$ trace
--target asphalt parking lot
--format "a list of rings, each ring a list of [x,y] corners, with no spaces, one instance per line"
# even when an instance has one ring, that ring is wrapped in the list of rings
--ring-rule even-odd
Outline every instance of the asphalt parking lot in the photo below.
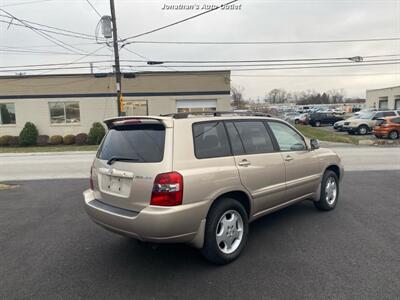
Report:
[[[318,212],[310,202],[300,203],[263,218],[251,224],[249,242],[242,256],[230,265],[219,267],[207,263],[196,250],[184,245],[165,245],[155,249],[105,231],[90,221],[83,210],[81,193],[87,186],[87,180],[82,179],[25,181],[17,182],[20,186],[11,190],[0,191],[0,240],[1,244],[0,269],[0,299],[38,298],[43,299],[111,298],[156,299],[189,298],[193,299],[262,298],[289,299],[303,298],[314,299],[396,299],[400,294],[400,193],[398,187],[400,171],[348,172],[342,184],[341,196],[336,210],[326,213]]]

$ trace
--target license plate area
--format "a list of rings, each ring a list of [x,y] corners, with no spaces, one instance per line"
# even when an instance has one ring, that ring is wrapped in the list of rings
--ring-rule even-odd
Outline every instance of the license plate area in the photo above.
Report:
[[[131,187],[133,183],[133,179],[131,178],[125,178],[117,176],[108,175],[102,174],[101,177],[101,191],[105,193],[118,196],[127,198],[128,197],[129,197],[131,191]]]

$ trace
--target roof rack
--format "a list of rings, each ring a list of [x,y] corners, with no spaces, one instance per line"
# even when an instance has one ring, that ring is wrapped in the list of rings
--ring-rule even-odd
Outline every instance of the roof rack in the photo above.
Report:
[[[163,114],[159,116],[167,117],[171,117],[175,119],[182,119],[187,118],[194,115],[196,116],[198,115],[211,116],[218,117],[224,115],[228,115],[249,116],[258,116],[271,117],[271,115],[260,112],[244,112],[224,111],[208,111],[204,112],[189,112],[179,113]]]

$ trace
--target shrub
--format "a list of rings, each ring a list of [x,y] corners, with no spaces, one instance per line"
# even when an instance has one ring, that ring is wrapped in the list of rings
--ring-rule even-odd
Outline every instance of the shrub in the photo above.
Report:
[[[11,137],[12,136],[6,135],[2,136],[0,138],[0,146],[7,146],[9,145],[9,141]]]
[[[47,135],[39,135],[37,139],[37,145],[42,146],[48,145],[49,141],[49,136]]]
[[[36,127],[33,123],[29,122],[27,122],[21,132],[19,136],[19,144],[23,146],[26,146],[35,145],[38,137],[38,131]]]
[[[95,145],[100,144],[105,134],[105,129],[100,122],[94,122],[88,136],[88,143],[92,145]]]
[[[17,136],[10,136],[9,140],[8,142],[9,146],[15,146],[19,145],[19,137]]]
[[[75,143],[78,145],[83,145],[87,144],[88,140],[88,135],[85,133],[80,133],[75,136]]]
[[[65,135],[63,138],[63,143],[66,145],[71,145],[75,143],[75,136],[73,135]]]
[[[54,135],[50,137],[50,144],[53,145],[59,145],[63,143],[63,137],[59,135]]]

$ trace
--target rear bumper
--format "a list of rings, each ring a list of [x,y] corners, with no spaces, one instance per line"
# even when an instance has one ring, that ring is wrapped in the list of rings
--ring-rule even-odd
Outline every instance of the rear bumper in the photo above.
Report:
[[[204,232],[204,225],[208,207],[206,202],[200,202],[172,207],[149,206],[143,209],[139,212],[135,212],[114,207],[95,199],[92,190],[87,190],[83,193],[85,209],[87,213],[96,223],[113,232],[138,239],[143,241],[159,243],[193,243],[198,247],[202,246],[202,239]]]

